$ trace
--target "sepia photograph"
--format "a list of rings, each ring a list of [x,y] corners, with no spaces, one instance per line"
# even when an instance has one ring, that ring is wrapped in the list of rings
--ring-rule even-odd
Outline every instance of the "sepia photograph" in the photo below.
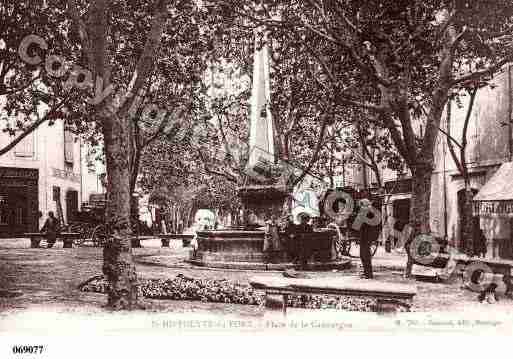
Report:
[[[183,335],[206,336],[220,335],[237,345],[236,337],[251,335],[275,340],[282,336],[334,335],[348,339],[357,334],[368,337],[359,347],[368,346],[370,336],[413,335],[512,335],[513,326],[513,0],[0,0],[0,338],[0,358],[67,357],[66,345],[77,342],[85,359],[96,355],[103,345],[86,345],[107,334],[120,339],[127,356],[158,355]],[[143,334],[158,342],[144,346]],[[310,356],[325,356],[315,350]]]

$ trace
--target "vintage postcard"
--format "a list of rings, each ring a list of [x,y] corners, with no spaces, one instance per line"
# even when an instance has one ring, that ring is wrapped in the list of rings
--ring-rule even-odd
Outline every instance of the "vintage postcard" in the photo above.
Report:
[[[157,356],[170,340],[188,334],[200,336],[297,336],[463,335],[509,335],[513,328],[513,88],[513,1],[424,1],[118,0],[1,0],[0,9],[0,309],[1,357],[54,357],[65,355],[62,338],[110,335],[124,341],[125,356],[145,355],[130,338],[148,335],[167,338],[151,346]],[[100,347],[88,345],[75,355],[95,355]]]

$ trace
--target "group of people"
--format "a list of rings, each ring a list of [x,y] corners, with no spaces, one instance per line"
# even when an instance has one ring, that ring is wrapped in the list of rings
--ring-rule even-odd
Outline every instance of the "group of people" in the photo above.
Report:
[[[295,223],[290,215],[282,226],[282,229],[285,235],[286,241],[285,245],[286,247],[286,251],[293,261],[299,264],[303,267],[306,267],[308,261],[313,254],[313,249],[311,245],[308,241],[301,240],[300,235],[302,233],[314,232],[314,224],[310,217],[307,213],[303,213],[298,216],[299,220],[299,224]]]
[[[290,259],[302,268],[306,268],[308,262],[312,257],[316,247],[314,242],[306,239],[300,234],[312,232],[319,224],[320,218],[314,218],[305,212],[297,215],[298,223],[295,223],[292,216],[287,216],[283,222],[275,226],[269,222],[266,230],[269,243],[264,243],[264,252],[270,252],[283,248],[287,253]],[[360,249],[360,256],[362,260],[363,268],[363,276],[370,279],[373,276],[371,262],[372,255],[370,249],[370,244],[378,239],[381,227],[379,226],[374,226],[364,222],[359,227],[357,231],[359,239]],[[369,207],[374,204],[368,199],[362,199],[358,204],[356,214],[361,209],[365,210],[365,207]],[[351,227],[357,215],[351,215],[345,222],[346,226]],[[372,213],[370,210],[365,213]]]

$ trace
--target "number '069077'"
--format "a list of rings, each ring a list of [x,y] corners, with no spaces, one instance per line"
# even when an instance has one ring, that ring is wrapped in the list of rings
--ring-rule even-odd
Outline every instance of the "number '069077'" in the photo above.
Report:
[[[44,346],[42,345],[13,345],[12,350],[13,354],[40,354],[43,352]]]

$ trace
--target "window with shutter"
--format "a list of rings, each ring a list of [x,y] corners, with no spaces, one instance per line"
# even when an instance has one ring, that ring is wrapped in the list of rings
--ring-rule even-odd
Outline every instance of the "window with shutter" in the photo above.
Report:
[[[74,141],[73,134],[72,132],[66,129],[65,128],[64,135],[64,159],[66,163],[72,164],[73,162],[73,145]]]
[[[52,189],[53,193],[52,200],[55,201],[60,201],[60,187],[56,186],[53,186]]]
[[[479,151],[480,141],[479,134],[478,117],[476,111],[471,118],[469,122],[469,127],[467,131],[467,150],[466,154],[468,163],[474,163],[479,161]]]
[[[14,150],[15,156],[20,157],[33,157],[34,155],[34,134],[30,133],[21,141],[16,145]]]

